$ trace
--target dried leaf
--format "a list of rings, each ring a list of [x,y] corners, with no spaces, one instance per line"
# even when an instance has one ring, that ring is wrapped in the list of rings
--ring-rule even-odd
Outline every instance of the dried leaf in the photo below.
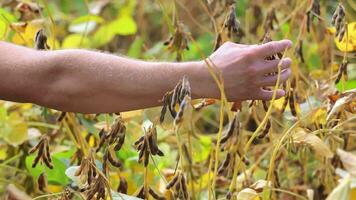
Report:
[[[340,158],[345,168],[351,175],[356,177],[356,155],[352,153],[348,152],[345,151],[341,149],[337,149],[337,154]]]
[[[271,187],[272,185],[270,181],[263,180],[259,180],[257,181],[249,187],[251,188],[255,190],[255,191],[259,193],[262,192],[265,187]]]
[[[256,191],[252,189],[248,188],[246,188],[244,189],[237,194],[236,199],[239,200],[254,200],[259,199],[259,197]]]
[[[307,144],[311,146],[315,152],[319,155],[327,158],[331,158],[333,155],[333,154],[328,146],[317,136],[311,133],[306,132],[306,130],[302,128],[297,128],[294,133],[292,137],[293,137],[293,142],[297,144]]]
[[[349,200],[349,196],[350,190],[351,181],[350,176],[346,176],[348,177],[343,178],[339,184],[329,195],[326,199],[327,200]]]
[[[356,90],[350,90],[352,91],[345,92],[343,97],[342,97],[338,99],[337,100],[332,108],[329,113],[327,117],[327,121],[329,120],[332,115],[340,111],[346,105],[350,103],[352,103],[352,101],[356,100]]]

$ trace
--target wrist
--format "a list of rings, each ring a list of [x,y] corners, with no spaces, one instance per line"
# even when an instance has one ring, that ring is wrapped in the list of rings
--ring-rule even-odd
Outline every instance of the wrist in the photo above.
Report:
[[[218,91],[217,86],[215,82],[208,69],[208,67],[205,61],[197,61],[193,62],[189,62],[189,65],[187,65],[186,69],[189,80],[191,86],[192,96],[194,99],[201,98],[215,98],[219,96],[219,94],[215,92]]]

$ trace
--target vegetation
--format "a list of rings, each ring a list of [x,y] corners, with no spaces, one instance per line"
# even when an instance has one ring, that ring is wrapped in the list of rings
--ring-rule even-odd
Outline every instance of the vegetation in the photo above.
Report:
[[[94,115],[61,112],[29,104],[22,104],[0,101],[0,197],[11,199],[133,199],[137,197],[145,199],[229,199],[250,200],[267,199],[344,200],[356,198],[356,125],[356,3],[351,0],[332,1],[322,0],[194,0],[121,0],[117,1],[103,0],[39,0],[33,1],[1,0],[0,5],[0,39],[37,49],[46,50],[73,48],[90,48],[147,60],[183,61],[205,59],[209,70],[221,91],[221,99],[191,99],[191,90],[188,77],[183,77],[179,83],[162,97],[162,107],[119,113],[106,113]],[[284,98],[264,101],[227,102],[224,92],[223,78],[207,57],[226,41],[248,44],[258,44],[285,38],[291,39],[295,44],[292,49],[266,59],[292,58],[292,78],[285,84],[278,83],[270,89],[284,88],[287,92]]]

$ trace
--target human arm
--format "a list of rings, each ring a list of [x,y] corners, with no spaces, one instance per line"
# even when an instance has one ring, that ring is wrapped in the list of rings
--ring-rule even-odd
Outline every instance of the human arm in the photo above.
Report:
[[[186,74],[191,84],[193,98],[219,98],[219,91],[207,69],[204,61],[176,63],[164,62],[148,62],[87,50],[71,50],[39,51],[0,41],[0,74],[1,78],[0,91],[0,99],[21,102],[29,102],[64,111],[88,113],[117,112],[145,108],[158,105],[159,101],[166,91],[173,89],[175,84]],[[270,91],[260,91],[259,87],[274,84],[277,77],[266,78],[261,74],[268,71],[276,71],[277,61],[264,62],[267,47],[279,52],[290,46],[290,41],[270,42],[270,46],[264,45],[246,46],[242,48],[231,43],[226,43],[216,52],[210,58],[221,70],[224,76],[226,91],[229,100],[260,99],[270,99]],[[282,81],[286,80],[290,73],[289,69],[282,72]],[[283,68],[288,68],[291,60],[286,59],[282,64]],[[283,96],[283,92],[279,90],[277,97]]]

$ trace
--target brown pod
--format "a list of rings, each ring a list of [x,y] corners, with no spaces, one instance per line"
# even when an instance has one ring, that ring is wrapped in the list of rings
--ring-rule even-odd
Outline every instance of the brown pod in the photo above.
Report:
[[[117,143],[114,148],[115,151],[119,151],[124,143],[125,139],[125,134],[124,134],[120,136],[117,142]]]
[[[262,100],[263,107],[266,113],[268,110],[268,108],[267,101]]]
[[[181,188],[185,199],[189,199],[189,196],[187,187],[185,178],[183,174],[181,174]]]
[[[51,169],[53,169],[53,166],[50,160],[49,161],[49,157],[43,155],[42,158],[42,160],[46,165],[48,167]]]
[[[112,154],[108,151],[107,153],[108,157],[107,155],[108,161],[109,161],[112,166],[113,164],[113,166],[118,168],[122,166],[121,162],[119,161],[111,155]]]
[[[226,133],[227,134],[223,136],[220,141],[221,143],[225,143],[233,134],[234,131],[236,127],[236,123],[239,123],[236,114],[235,116],[231,122],[230,121],[229,127]]]
[[[96,152],[100,152],[99,151],[104,144],[106,139],[106,133],[104,129],[100,129],[102,130],[99,132],[100,139],[98,147],[96,148]]]
[[[149,152],[147,148],[146,151],[144,153],[144,165],[146,168],[149,162]]]
[[[291,111],[292,115],[295,117],[297,117],[297,112],[295,107],[294,94],[294,89],[292,88],[290,89],[289,100],[289,104]]]
[[[46,156],[49,162],[52,162],[51,155],[50,154],[48,140],[47,140],[45,144],[47,145],[45,145],[46,149],[45,150]]]
[[[218,174],[221,175],[222,175],[224,171],[225,171],[229,164],[231,159],[231,157],[230,153],[227,153],[225,160],[223,162],[218,170]]]
[[[222,40],[221,35],[222,34],[218,34],[215,41],[214,50],[213,49],[214,53],[221,45]]]
[[[47,180],[45,172],[44,172],[39,175],[41,176],[39,176],[37,181],[38,183],[39,190],[43,192],[46,192],[47,184]]]
[[[271,123],[269,119],[266,124],[265,128],[262,132],[258,137],[258,139],[263,139],[268,133],[271,127]]]
[[[117,192],[125,194],[127,194],[128,186],[128,184],[126,180],[122,177],[120,177],[120,180],[119,185],[117,189]]]
[[[170,180],[166,186],[166,188],[167,190],[173,187],[177,182],[179,178],[179,176],[180,175],[176,174],[171,181]]]
[[[61,112],[57,119],[57,122],[61,122],[64,118],[66,116],[66,112]]]
[[[31,154],[40,149],[40,146],[42,149],[41,145],[43,145],[43,140],[40,140],[36,145],[29,150],[29,154]]]
[[[159,200],[164,200],[165,198],[156,193],[152,188],[149,188],[149,192],[148,190],[149,193],[154,199]]]
[[[143,142],[144,140],[144,136],[142,136],[136,141],[135,141],[134,145],[137,146]]]
[[[142,199],[147,199],[145,197],[145,193],[144,186],[141,186],[141,187],[137,195],[135,196]]]
[[[283,103],[280,113],[283,114],[284,113],[287,106],[289,102],[289,92],[288,92],[285,97]]]

